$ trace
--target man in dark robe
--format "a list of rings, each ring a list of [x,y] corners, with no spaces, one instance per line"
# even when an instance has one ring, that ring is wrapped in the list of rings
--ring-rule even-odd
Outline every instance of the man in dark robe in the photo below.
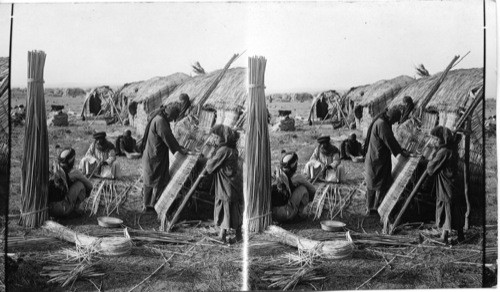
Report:
[[[436,223],[437,227],[442,229],[441,241],[447,244],[449,235],[452,229],[457,230],[459,243],[464,240],[463,225],[464,227],[464,214],[461,204],[464,200],[464,193],[458,178],[458,168],[457,164],[459,157],[456,145],[457,141],[450,129],[440,126],[438,126],[431,130],[431,135],[437,137],[439,141],[438,150],[427,166],[427,172],[434,180],[434,190],[436,197]]]
[[[243,180],[242,171],[238,164],[238,157],[237,142],[239,138],[239,133],[224,125],[219,125],[214,126],[211,130],[212,133],[218,136],[218,144],[216,152],[206,163],[206,168],[207,174],[213,174],[215,195],[214,214],[214,221],[217,226],[220,226],[220,239],[224,242],[226,242],[227,231],[231,228],[235,229],[236,235],[234,242],[242,241],[243,205]]]
[[[391,172],[392,168],[391,159],[391,153],[395,156],[401,154],[408,157],[407,151],[401,148],[394,136],[391,126],[400,120],[400,110],[393,108],[384,113],[373,122],[370,134],[367,138],[368,143],[368,147],[365,160],[365,178],[367,189],[367,207],[370,213],[375,213],[378,207],[392,183],[392,179]]]
[[[126,154],[135,153],[137,149],[136,144],[136,140],[131,136],[131,132],[130,130],[126,130],[123,135],[121,135],[117,138],[116,145],[116,155],[121,156],[126,156]]]
[[[364,156],[363,149],[361,143],[357,141],[357,137],[355,133],[352,133],[349,137],[349,138],[343,141],[341,145],[341,149],[342,159],[353,159],[356,157]]]
[[[142,161],[144,186],[143,187],[143,206],[144,210],[154,210],[154,205],[157,199],[170,180],[169,171],[169,150],[174,154],[178,151],[184,155],[188,152],[178,143],[171,130],[169,122],[177,120],[180,111],[177,105],[168,106],[151,120],[148,133]]]

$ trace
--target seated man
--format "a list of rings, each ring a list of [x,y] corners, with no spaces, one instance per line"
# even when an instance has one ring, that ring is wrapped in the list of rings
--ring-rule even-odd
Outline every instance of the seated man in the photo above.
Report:
[[[48,187],[48,201],[49,215],[53,217],[67,217],[73,215],[79,204],[90,195],[93,187],[92,184],[80,171],[73,169],[75,158],[75,150],[71,148],[66,148],[58,155],[58,162],[54,164],[54,168],[50,176]]]
[[[281,161],[280,166],[276,171],[273,178],[271,193],[271,203],[273,219],[279,222],[289,221],[296,218],[301,215],[305,207],[314,196],[316,191],[313,185],[308,182],[302,175],[296,173],[298,162],[298,157],[296,153],[292,152],[290,153],[285,153]]]
[[[349,137],[349,138],[343,141],[341,145],[342,159],[349,159],[354,160],[355,157],[360,157],[364,156],[363,149],[363,148],[360,142],[358,142],[356,138],[357,138],[355,133],[352,133]]]
[[[136,153],[137,151],[136,140],[131,136],[131,132],[130,130],[126,130],[123,135],[120,135],[117,139],[115,144],[116,148],[116,155],[119,156],[125,156],[128,154]]]
[[[340,160],[340,153],[339,149],[330,143],[330,136],[324,136],[317,139],[319,144],[314,151],[310,159],[306,164],[304,170],[304,174],[306,178],[313,181],[313,182],[319,179],[328,182],[340,183],[344,180],[345,172]]]
[[[119,177],[119,167],[116,161],[116,152],[113,144],[106,139],[106,132],[98,132],[93,135],[95,141],[90,146],[86,154],[82,159],[79,166],[80,170],[88,177],[96,176],[100,177],[111,178],[113,179]]]

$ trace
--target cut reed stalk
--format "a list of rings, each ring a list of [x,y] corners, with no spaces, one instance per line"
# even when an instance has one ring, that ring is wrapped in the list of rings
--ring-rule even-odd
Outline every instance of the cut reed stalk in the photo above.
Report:
[[[264,83],[266,60],[264,57],[250,57],[248,61],[249,67],[249,73],[248,116],[248,124],[246,132],[245,147],[245,199],[246,205],[245,215],[247,219],[247,227],[249,232],[262,232],[271,222],[271,155],[268,125],[267,121],[268,117],[265,98]]]
[[[28,76],[26,114],[24,148],[24,152],[22,164],[21,191],[21,211],[20,224],[28,228],[33,228],[38,226],[44,222],[48,217],[48,203],[49,159],[49,151],[45,104],[43,84],[43,74],[46,55],[43,51],[32,51],[28,53]]]

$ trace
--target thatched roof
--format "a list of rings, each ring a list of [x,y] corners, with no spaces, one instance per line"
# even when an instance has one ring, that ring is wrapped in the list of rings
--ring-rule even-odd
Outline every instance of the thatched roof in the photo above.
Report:
[[[364,93],[366,90],[370,85],[368,84],[366,85],[359,86],[357,87],[353,87],[345,94],[345,98],[346,98],[353,101],[357,104],[359,104],[364,98],[364,96],[361,96],[362,91]]]
[[[130,99],[138,103],[140,103],[148,99],[153,96],[157,95],[161,91],[167,91],[169,92],[173,90],[179,85],[192,78],[188,75],[183,73],[175,73],[165,77],[156,77],[143,81],[135,82],[127,84],[120,90],[120,93],[126,96]]]
[[[407,76],[403,75],[392,79],[386,80],[381,80],[377,82],[366,87],[364,91],[364,95],[362,100],[359,104],[362,106],[367,106],[372,104],[383,98],[392,97],[396,95],[401,89],[414,82],[416,82],[414,78]]]
[[[9,58],[7,57],[0,57],[0,82],[5,78],[8,76],[9,72]]]
[[[247,98],[247,90],[246,86],[247,80],[247,68],[238,68],[228,69],[224,76],[203,106],[215,109],[234,110],[243,109]],[[194,77],[188,80],[176,88],[168,97],[162,96],[163,102],[166,104],[178,101],[178,97],[182,93],[188,94],[193,105],[197,105],[199,101],[219,74],[221,70],[217,70],[208,74]]]
[[[473,68],[471,69],[460,69],[449,71],[445,79],[431,99],[427,106],[428,109],[455,111],[467,102],[469,97],[469,91],[483,84],[483,68]],[[399,92],[390,104],[389,107],[391,107],[402,104],[404,96],[411,96],[416,106],[422,101],[429,92],[434,84],[441,77],[441,72],[432,76],[419,79]]]
[[[8,135],[6,135],[8,132],[9,112],[8,101],[9,95],[8,97],[9,79],[8,77],[9,73],[9,59],[6,57],[0,57],[0,144],[8,142]]]

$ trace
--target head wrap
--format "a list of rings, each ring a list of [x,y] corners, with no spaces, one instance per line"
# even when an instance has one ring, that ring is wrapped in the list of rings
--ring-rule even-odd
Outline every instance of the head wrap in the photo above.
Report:
[[[65,148],[65,149],[61,151],[58,157],[58,162],[61,167],[71,169],[74,164],[76,153],[74,149],[70,148]]]
[[[351,133],[349,137],[350,140],[356,140],[357,137],[355,133]]]
[[[93,134],[93,138],[97,140],[97,139],[101,139],[106,137],[106,133],[104,132],[97,132]]]
[[[298,163],[298,155],[294,152],[289,152],[284,154],[281,160],[280,166],[283,171],[288,174],[292,174],[296,171]]]
[[[176,103],[174,103],[166,106],[164,111],[167,117],[170,121],[176,121],[179,116],[180,110],[179,105]]]
[[[126,130],[124,133],[125,138],[126,137],[130,137],[131,135],[131,131],[130,130]]]
[[[184,102],[188,101],[189,103],[189,98],[188,94],[184,93],[181,93],[179,96],[179,101]]]
[[[389,109],[386,114],[387,116],[388,122],[391,124],[393,124],[399,121],[401,117],[401,112],[399,108],[395,107]]]
[[[441,126],[437,126],[431,130],[431,134],[439,139],[439,147],[451,148],[454,147],[458,140],[451,130],[445,127]]]
[[[237,142],[239,138],[239,133],[236,131],[225,125],[219,124],[213,127],[210,131],[210,133],[214,134],[220,137],[221,139],[219,146],[225,146],[233,148],[236,148]]]
[[[319,144],[323,144],[331,142],[330,141],[330,136],[322,136],[318,138],[317,141]]]

